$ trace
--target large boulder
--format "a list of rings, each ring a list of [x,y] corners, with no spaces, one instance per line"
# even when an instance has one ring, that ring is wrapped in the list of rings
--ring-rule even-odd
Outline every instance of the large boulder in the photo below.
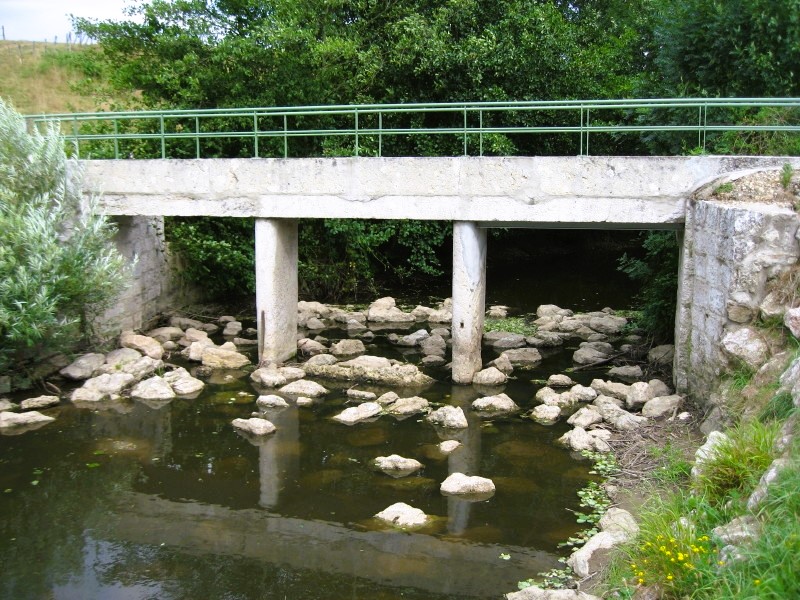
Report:
[[[310,380],[302,379],[292,382],[280,388],[279,392],[283,394],[295,396],[302,396],[316,398],[323,396],[329,393],[329,390],[320,384]]]
[[[358,339],[343,339],[331,345],[330,352],[334,357],[339,358],[353,357],[364,353],[366,349],[363,342]]]
[[[394,298],[389,297],[385,297],[377,300],[370,305],[367,312],[367,321],[372,322],[406,323],[415,322],[417,318],[410,313],[405,313],[397,307]]]
[[[298,354],[301,356],[309,356],[311,357],[329,352],[329,350],[320,342],[307,338],[301,338],[297,343]]]
[[[599,524],[601,531],[590,538],[585,545],[578,549],[568,558],[567,563],[579,577],[584,578],[597,571],[601,565],[597,562],[595,555],[599,550],[606,550],[632,539],[638,534],[639,528],[631,514],[623,509],[615,508],[610,508],[602,517]]]
[[[603,418],[604,421],[614,428],[620,431],[630,431],[636,429],[646,423],[648,418],[634,415],[619,407],[614,399],[604,396],[599,396],[595,403],[596,408]]]
[[[604,315],[591,317],[588,323],[589,327],[597,332],[609,335],[616,335],[620,333],[627,324],[627,318],[606,314]]]
[[[423,511],[401,502],[398,502],[388,507],[374,516],[376,518],[390,525],[404,529],[421,527],[427,523],[429,518]]]
[[[185,368],[181,367],[167,373],[163,376],[164,380],[169,383],[176,395],[181,396],[190,396],[198,393],[204,388],[205,383],[199,379],[191,376]]]
[[[472,402],[472,409],[480,413],[486,413],[495,415],[500,414],[508,414],[516,412],[521,409],[510,397],[503,393],[497,395],[480,398]]]
[[[542,357],[539,351],[535,348],[518,348],[514,349],[506,350],[502,353],[509,361],[513,367],[528,368],[537,366],[541,362]]]
[[[32,429],[55,420],[54,418],[42,414],[36,411],[32,411],[21,413],[17,413],[9,411],[0,412],[0,430],[8,432],[19,428],[21,430]]]
[[[96,402],[108,399],[117,399],[125,388],[131,385],[135,382],[135,378],[131,374],[125,373],[116,373],[112,374],[104,374],[90,379],[85,382],[82,387],[75,389],[71,395],[72,402]]]
[[[744,327],[736,331],[727,333],[723,338],[721,342],[722,349],[725,354],[736,363],[742,363],[751,370],[755,371],[765,363],[769,357],[769,346],[759,332],[752,328],[748,327]]]
[[[213,369],[237,369],[251,363],[245,355],[241,354],[237,351],[214,347],[205,347],[202,353],[202,364]]]
[[[683,401],[682,395],[671,395],[653,398],[646,402],[642,409],[642,416],[657,419],[670,416],[676,413]]]
[[[703,475],[705,469],[705,465],[716,458],[719,453],[719,449],[730,442],[730,438],[724,433],[717,431],[713,431],[708,434],[706,442],[695,452],[695,463],[691,471],[692,478],[697,479]]]
[[[466,417],[461,407],[457,407],[446,405],[430,413],[426,419],[431,423],[446,428],[468,428],[468,423]]]
[[[424,398],[415,396],[407,398],[399,398],[394,401],[386,408],[386,412],[395,416],[405,417],[424,412],[429,411],[429,402]],[[379,399],[378,403],[383,405]]]
[[[331,365],[305,364],[305,370],[308,375],[328,378],[337,380],[360,381],[395,387],[423,387],[431,384],[434,380],[420,371],[417,366],[410,364],[400,364],[394,363],[383,357],[365,355],[351,360]]]
[[[594,364],[608,359],[613,354],[614,350],[610,344],[603,342],[583,342],[580,346],[573,354],[573,362],[583,365]]]
[[[597,424],[603,421],[602,415],[592,406],[586,406],[581,408],[572,415],[571,415],[567,421],[570,426],[586,429],[593,425]]]
[[[447,344],[445,339],[442,335],[438,334],[432,334],[425,338],[420,343],[420,348],[423,354],[427,356],[444,356],[446,352]]]
[[[591,383],[591,387],[600,395],[616,398],[624,402],[627,398],[630,390],[630,386],[622,383],[606,381],[599,379],[594,379]]]
[[[495,486],[491,479],[478,476],[469,476],[456,472],[448,476],[440,485],[440,490],[443,495],[465,496],[472,497],[480,497],[484,498],[489,497],[495,493]]]
[[[138,351],[145,355],[157,360],[162,358],[163,354],[163,348],[157,340],[143,335],[136,334],[131,331],[126,331],[121,334],[120,339],[120,346],[133,349]]]
[[[493,366],[482,370],[475,374],[472,383],[476,385],[493,386],[497,386],[505,384],[508,379],[507,375],[495,367]]]
[[[91,378],[95,371],[105,364],[105,355],[97,353],[89,353],[79,357],[69,365],[59,371],[61,375],[69,379],[76,380],[85,380]],[[137,357],[140,356],[137,351]]]
[[[553,406],[545,404],[535,406],[531,413],[530,418],[538,424],[547,426],[555,424],[559,419],[561,415],[561,409],[557,406]]]
[[[372,419],[378,416],[382,413],[382,406],[375,402],[366,402],[354,407],[350,407],[331,418],[336,421],[348,425],[352,425],[367,420]]]
[[[176,395],[169,383],[159,376],[154,376],[146,380],[140,382],[131,390],[131,397],[143,400],[169,400],[174,399]]]

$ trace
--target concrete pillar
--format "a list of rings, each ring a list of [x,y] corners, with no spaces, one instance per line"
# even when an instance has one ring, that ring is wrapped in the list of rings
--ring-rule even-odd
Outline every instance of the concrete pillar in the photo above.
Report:
[[[461,384],[471,384],[474,374],[482,368],[481,352],[485,307],[486,273],[486,231],[478,227],[476,223],[455,221],[453,227],[452,330],[452,381]]]
[[[283,362],[296,354],[298,283],[298,230],[296,221],[283,219],[256,219],[255,231],[256,297],[259,361]]]

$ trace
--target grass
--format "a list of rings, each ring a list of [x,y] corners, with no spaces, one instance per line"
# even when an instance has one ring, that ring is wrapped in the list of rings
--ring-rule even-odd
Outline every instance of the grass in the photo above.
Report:
[[[665,483],[679,483],[685,481],[689,476],[691,471],[692,463],[687,459],[683,450],[669,442],[662,447],[655,446],[648,449],[648,453],[655,459],[661,463],[652,473],[652,476],[655,481]]]
[[[94,95],[99,87],[96,82],[89,86],[85,85],[87,61],[83,60],[86,54],[98,50],[96,46],[88,45],[80,46],[63,44],[8,41],[0,41],[0,72],[4,74],[0,79],[0,96],[11,103],[19,113],[25,114],[93,111],[103,107],[104,101],[96,99]]]
[[[520,334],[527,336],[535,335],[537,330],[537,326],[531,323],[528,317],[524,316],[517,317],[497,318],[486,318],[484,322],[484,331],[501,331]]]

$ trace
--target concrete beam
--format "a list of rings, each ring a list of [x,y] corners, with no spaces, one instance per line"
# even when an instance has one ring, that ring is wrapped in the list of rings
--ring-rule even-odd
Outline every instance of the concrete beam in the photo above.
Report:
[[[481,349],[485,308],[486,276],[486,230],[471,222],[454,222],[453,227],[453,253],[452,306],[453,317],[452,326],[452,381],[461,384],[471,384],[474,374],[482,368]]]
[[[296,221],[281,219],[256,219],[255,228],[256,296],[259,361],[283,362],[296,354],[298,283],[298,229]]]
[[[725,173],[757,167],[781,167],[786,161],[800,168],[799,157],[489,157],[249,159],[149,160],[84,160],[86,193],[103,193],[102,207],[111,215],[216,216],[278,218],[343,218],[475,221],[490,226],[512,226],[658,229],[682,227],[686,203],[693,190]]]

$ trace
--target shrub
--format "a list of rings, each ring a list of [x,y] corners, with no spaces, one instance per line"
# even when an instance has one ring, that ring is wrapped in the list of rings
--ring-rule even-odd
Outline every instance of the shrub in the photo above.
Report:
[[[116,230],[96,209],[96,198],[82,203],[81,185],[82,173],[78,164],[67,160],[57,124],[50,125],[45,132],[28,131],[24,119],[0,99],[0,232],[0,347],[0,372],[31,358],[42,348],[64,347],[91,336],[93,319],[111,303],[125,281],[124,262],[111,241]]]

